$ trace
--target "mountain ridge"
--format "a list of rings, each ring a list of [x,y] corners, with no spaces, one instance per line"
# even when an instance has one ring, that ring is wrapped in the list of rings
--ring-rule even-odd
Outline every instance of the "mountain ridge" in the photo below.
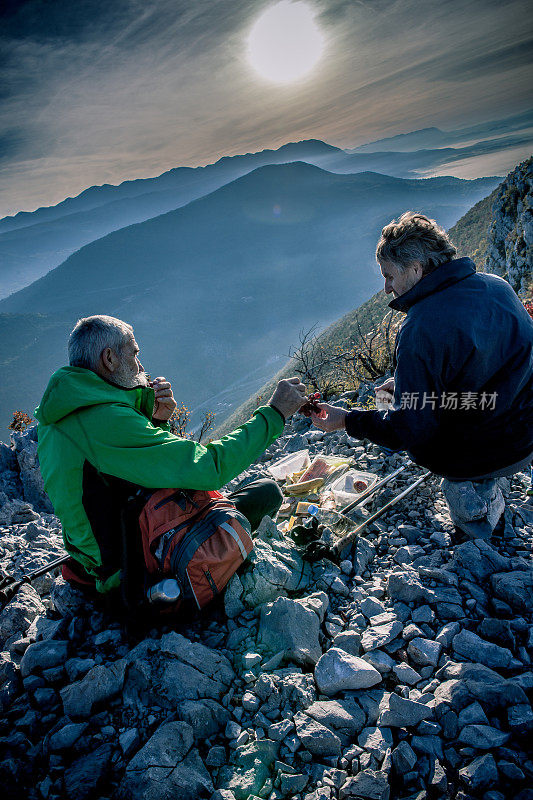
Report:
[[[495,185],[496,179],[479,179],[473,182],[452,178],[407,180],[371,173],[337,175],[305,163],[262,167],[204,197],[162,216],[112,233],[81,248],[52,272],[0,303],[0,312],[19,313],[31,310],[42,314],[43,338],[25,350],[25,356],[4,364],[0,400],[4,422],[18,406],[18,388],[31,370],[33,387],[25,396],[29,413],[38,401],[52,370],[65,363],[67,336],[79,317],[101,312],[121,317],[134,325],[148,371],[167,375],[174,385],[177,398],[194,410],[211,397],[219,395],[218,422],[271,376],[301,328],[310,328],[318,317],[325,326],[347,312],[347,298],[357,305],[373,294],[379,285],[373,258],[376,237],[385,223],[409,206],[446,219],[448,225]],[[6,321],[4,331],[16,354],[17,337]],[[237,386],[229,399],[223,389],[229,385]],[[251,364],[256,371],[254,379],[245,380]]]

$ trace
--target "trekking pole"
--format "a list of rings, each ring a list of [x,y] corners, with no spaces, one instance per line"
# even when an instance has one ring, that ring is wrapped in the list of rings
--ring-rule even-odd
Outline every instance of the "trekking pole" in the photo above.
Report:
[[[423,482],[432,474],[429,470],[420,477],[398,495],[390,500],[388,503],[369,517],[355,529],[336,542],[333,548],[339,555],[347,546],[352,544],[355,539],[365,527],[382,516],[391,508],[410,494]]]
[[[31,583],[38,577],[61,565],[71,558],[70,554],[59,558],[45,566],[31,573],[23,575],[21,579],[15,580],[11,575],[4,575],[0,580],[0,605],[2,608],[12,599],[24,583]]]
[[[375,493],[380,488],[385,485],[407,468],[403,465],[388,475],[383,478],[374,485],[362,492],[360,496],[345,507],[340,510],[340,514],[345,515],[354,509],[371,495]]]

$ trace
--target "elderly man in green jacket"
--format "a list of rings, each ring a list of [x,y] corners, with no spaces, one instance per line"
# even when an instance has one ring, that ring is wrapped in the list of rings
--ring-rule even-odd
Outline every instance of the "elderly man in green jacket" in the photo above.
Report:
[[[70,366],[61,368],[54,373],[35,413],[38,420],[38,452],[45,488],[62,523],[65,548],[96,583],[98,591],[105,593],[120,585],[120,515],[127,497],[139,486],[154,489],[172,487],[195,490],[215,490],[221,488],[253,463],[283,431],[286,418],[296,412],[305,402],[305,388],[298,378],[280,381],[269,403],[257,409],[250,420],[220,440],[203,445],[170,433],[168,420],[176,407],[170,383],[161,376],[150,383],[139,359],[139,349],[131,326],[113,317],[98,315],[79,320],[71,334],[68,349]],[[281,492],[273,481],[259,480],[230,496],[255,529],[263,515],[276,513],[281,503]]]

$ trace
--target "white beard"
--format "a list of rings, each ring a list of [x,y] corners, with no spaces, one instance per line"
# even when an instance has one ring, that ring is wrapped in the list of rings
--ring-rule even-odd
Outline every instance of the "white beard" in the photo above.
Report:
[[[147,374],[145,372],[141,372],[134,375],[125,367],[122,367],[114,373],[112,382],[116,385],[128,389],[134,388],[137,386],[141,386],[148,387],[149,385]]]

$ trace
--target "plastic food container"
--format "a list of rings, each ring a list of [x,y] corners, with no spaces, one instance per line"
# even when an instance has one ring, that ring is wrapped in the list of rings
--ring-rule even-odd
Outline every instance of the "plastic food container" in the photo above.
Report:
[[[275,479],[281,481],[286,479],[288,475],[307,469],[311,463],[308,449],[287,455],[268,467],[268,470]]]
[[[373,487],[378,480],[378,476],[374,474],[351,469],[343,474],[328,487],[334,496],[337,507],[343,507],[353,501],[366,490]]]

